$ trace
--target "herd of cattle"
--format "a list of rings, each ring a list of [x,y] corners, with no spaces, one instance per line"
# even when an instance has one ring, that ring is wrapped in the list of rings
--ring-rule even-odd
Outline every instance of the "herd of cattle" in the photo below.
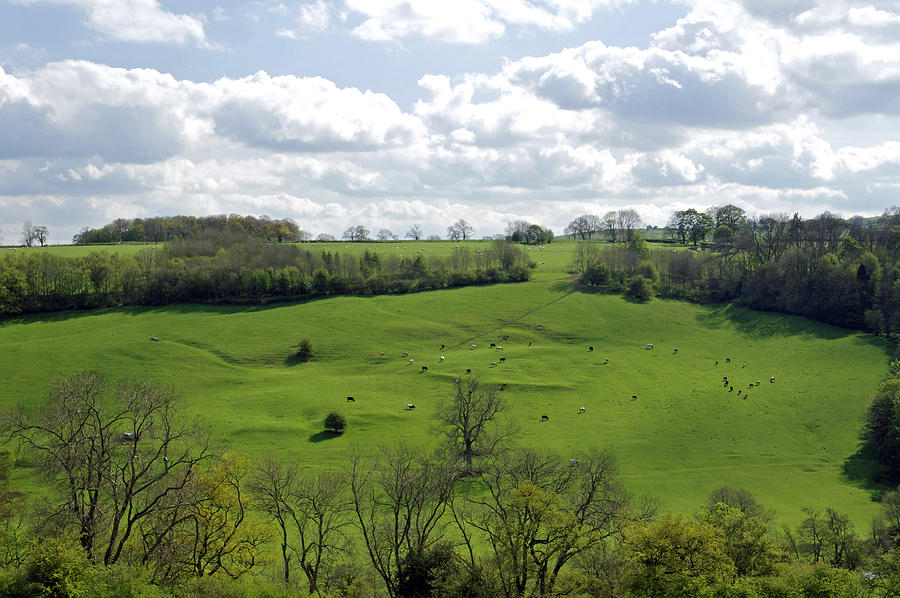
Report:
[[[743,395],[744,400],[749,398],[749,389],[760,387],[760,380],[750,382],[746,391],[740,388],[737,392],[737,396]],[[723,375],[721,384],[731,392],[735,390],[734,382],[729,379],[727,375]],[[505,356],[489,363],[489,367],[494,368],[506,362]],[[415,358],[409,358],[409,353],[405,350],[401,356],[408,359],[407,366],[415,365]],[[495,351],[503,351],[503,346],[498,343],[491,342],[489,347]],[[551,420],[548,414],[544,414],[539,417],[542,422]],[[651,343],[647,343],[645,349],[652,352],[656,347]],[[428,366],[423,365],[418,373],[422,374],[428,372]],[[415,410],[415,405],[411,403],[406,403],[406,410]],[[474,351],[478,349],[478,343],[472,343],[469,348]],[[578,408],[578,413],[583,415],[587,409],[582,406]],[[499,386],[500,391],[506,390],[508,384],[504,383]],[[601,365],[608,365],[611,360],[607,356]],[[355,402],[355,398],[347,395],[346,402]],[[446,359],[444,355],[440,355],[437,362],[442,363]],[[501,338],[504,342],[509,341],[509,335],[505,335]],[[472,375],[471,367],[465,370],[466,375]],[[674,355],[679,353],[679,349],[674,347],[672,353]],[[635,401],[639,398],[633,393],[630,400]],[[588,352],[594,352],[594,346],[588,346]],[[731,364],[731,358],[725,358],[724,363]],[[774,383],[776,377],[771,375],[769,382]],[[385,359],[385,353],[380,351],[380,357]],[[719,367],[720,361],[715,360],[714,365]],[[446,347],[441,343],[440,350],[444,351]],[[741,368],[747,368],[747,363],[743,362]],[[528,347],[532,346],[532,341],[528,341]],[[544,326],[538,326],[538,330],[542,330]]]

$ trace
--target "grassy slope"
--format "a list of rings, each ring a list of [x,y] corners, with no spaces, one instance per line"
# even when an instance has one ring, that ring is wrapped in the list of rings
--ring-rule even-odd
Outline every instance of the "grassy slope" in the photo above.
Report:
[[[855,452],[863,414],[876,385],[885,372],[890,349],[885,341],[787,316],[658,300],[646,305],[631,304],[618,297],[575,293],[562,281],[544,280],[525,284],[476,287],[404,296],[341,297],[295,305],[259,308],[188,306],[59,314],[0,321],[0,406],[42,401],[52,378],[87,368],[99,369],[115,380],[137,372],[178,389],[189,411],[209,421],[222,445],[258,457],[269,454],[295,457],[312,469],[334,462],[351,443],[372,447],[389,440],[434,443],[431,415],[435,403],[452,392],[453,380],[469,367],[486,382],[508,382],[507,398],[525,444],[555,449],[566,458],[584,447],[609,446],[618,456],[630,489],[660,497],[664,507],[690,513],[717,484],[747,486],[786,523],[800,520],[799,506],[834,507],[849,513],[862,529],[875,509],[867,490],[843,475],[844,461]],[[323,416],[333,408],[348,417],[348,432],[334,439],[320,433]],[[304,337],[312,339],[316,357],[308,363],[292,363],[289,348]],[[747,401],[737,397],[737,390],[761,379]],[[736,383],[732,394],[720,384],[723,373]],[[488,367],[502,355],[508,359],[501,367]],[[501,342],[504,352],[489,349],[489,342]],[[415,412],[403,409],[408,401],[417,404]]]

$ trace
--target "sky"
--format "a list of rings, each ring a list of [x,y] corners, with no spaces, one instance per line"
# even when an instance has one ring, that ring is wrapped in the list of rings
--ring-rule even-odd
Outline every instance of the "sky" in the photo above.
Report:
[[[500,233],[515,219],[561,231],[577,216],[633,207],[649,225],[663,226],[675,210],[734,204],[754,215],[775,213],[877,215],[900,201],[900,0],[257,0],[0,0],[0,242],[19,243],[23,222],[48,226],[51,243],[68,243],[81,227],[98,227],[114,219],[174,215],[235,214],[292,218],[309,233],[340,235],[354,224],[403,236],[412,224],[440,237],[460,217],[472,224],[476,238]]]

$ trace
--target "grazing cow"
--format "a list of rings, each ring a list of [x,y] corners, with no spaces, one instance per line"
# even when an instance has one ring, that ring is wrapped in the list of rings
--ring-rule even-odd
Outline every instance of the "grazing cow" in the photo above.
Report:
[[[593,346],[589,346],[589,352],[593,352],[594,351],[594,347]]]
[[[421,371],[422,372],[428,371],[428,367],[426,366],[422,366]]]
[[[491,348],[492,347],[494,347],[497,345],[494,343],[490,343]]]
[[[719,364],[718,360],[716,360],[715,363],[715,365],[718,365]]]
[[[402,354],[403,357],[408,357],[408,352],[405,352],[405,350]]]
[[[136,442],[138,438],[134,433],[128,432],[123,432],[119,438],[120,442]]]
[[[549,421],[549,416],[545,415],[542,415],[541,417],[541,421]]]
[[[501,363],[505,362],[506,357],[501,357],[499,360],[500,364]]]
[[[444,356],[440,356],[439,359],[442,363],[445,359],[445,357]]]
[[[774,383],[775,380],[775,376],[772,376],[770,379],[770,383]]]
[[[743,390],[739,389],[737,394],[740,396],[742,392],[742,391]]]
[[[755,383],[755,386],[759,386],[760,385],[760,381],[758,379]]]
[[[678,353],[678,348],[676,347],[673,352],[676,353]]]
[[[730,363],[731,362],[730,358],[726,358],[726,363]]]
[[[347,396],[346,399],[347,402],[355,402],[355,398],[352,396]]]
[[[532,346],[532,341],[529,341],[528,346]]]
[[[467,368],[466,370],[466,374],[471,374],[471,369]]]
[[[609,359],[608,356],[605,360],[604,364],[608,364],[609,363]]]
[[[414,363],[414,359],[409,359],[409,360],[408,364],[411,365]]]
[[[585,407],[580,407],[579,409],[579,413],[584,413],[585,411]]]
[[[441,344],[441,350],[444,350],[445,346],[444,344]]]
[[[159,342],[160,340],[159,338],[155,337],[151,337],[150,340],[154,342]]]
[[[505,341],[509,340],[509,335],[507,334],[503,336],[503,340]]]
[[[496,347],[497,350],[501,350],[502,352],[503,348],[503,347],[498,345]]]
[[[632,400],[636,400],[637,398],[637,396],[636,395],[632,395]]]
[[[653,345],[653,344],[648,343],[645,348],[649,350],[654,348]]]
[[[490,367],[495,367],[497,366],[497,362],[490,362]]]
[[[407,404],[406,407],[409,410],[415,409],[415,405],[413,404]]]
[[[477,348],[477,344],[472,344],[471,347],[472,349],[476,349]]]
[[[571,460],[570,458],[570,466],[574,466],[573,467],[578,465],[578,461],[576,459],[572,458]]]
[[[383,351],[381,352],[380,353],[380,357],[384,357],[385,356],[385,352]]]
[[[733,386],[729,386],[729,392],[732,392],[733,390]]]

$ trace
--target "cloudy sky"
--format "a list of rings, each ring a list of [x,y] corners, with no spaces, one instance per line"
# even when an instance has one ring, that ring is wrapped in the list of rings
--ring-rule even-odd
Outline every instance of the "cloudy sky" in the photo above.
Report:
[[[294,218],[305,231],[338,234],[353,223],[403,234],[413,223],[441,236],[458,217],[470,221],[478,237],[501,232],[510,220],[523,219],[561,231],[577,215],[632,207],[650,224],[663,225],[673,210],[734,203],[753,213],[790,212],[812,217],[826,210],[846,216],[877,214],[900,201],[900,0],[313,0],[0,0],[0,235],[7,244],[18,241],[23,221],[49,226],[53,243],[66,243],[82,226],[98,226],[119,217],[232,213]]]

